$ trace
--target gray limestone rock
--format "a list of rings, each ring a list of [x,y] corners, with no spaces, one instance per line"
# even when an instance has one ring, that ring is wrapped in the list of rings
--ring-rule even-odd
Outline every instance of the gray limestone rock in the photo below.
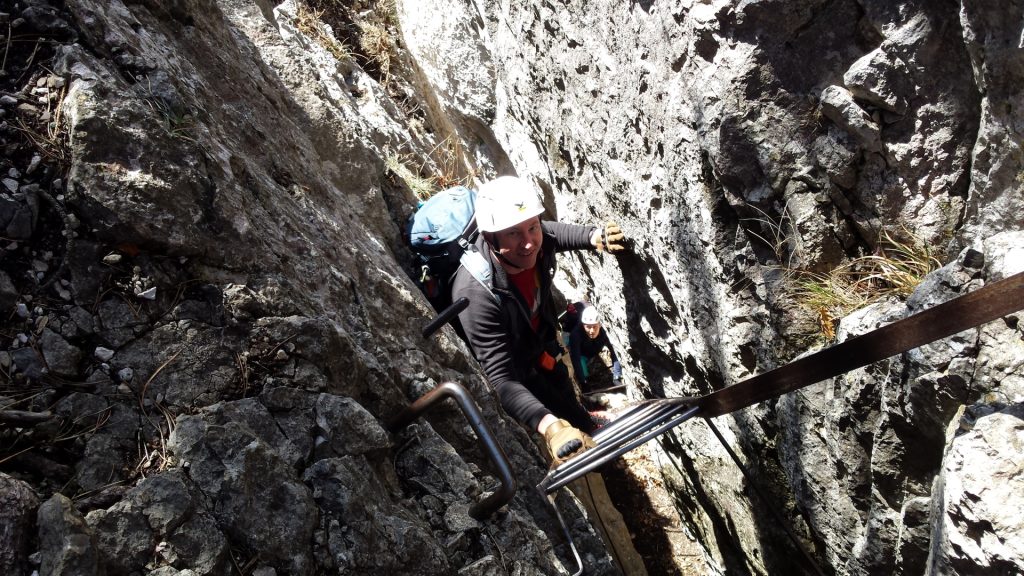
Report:
[[[35,533],[35,515],[39,502],[30,484],[0,472],[0,570],[8,574],[28,574],[30,535]]]
[[[871,105],[902,115],[908,107],[908,95],[904,82],[908,75],[906,64],[896,56],[878,48],[854,62],[844,75],[844,84],[856,99],[860,99]]]
[[[87,432],[85,446],[80,460],[75,463],[75,481],[84,490],[99,490],[115,482],[126,479],[132,471],[125,465],[138,457],[140,435],[143,439],[154,432],[152,428],[140,426],[140,416],[135,402],[108,404],[101,396],[77,393],[62,399],[55,410],[78,429]]]
[[[1021,466],[1020,438],[1024,430],[1024,412],[1018,403],[1004,409],[950,429],[950,445],[944,456],[942,469],[937,479],[932,507],[941,513],[933,515],[932,530],[933,546],[928,561],[927,573],[957,574],[1002,574],[1016,572],[1024,559],[1019,543],[1024,535],[1024,517],[1021,513]]]
[[[17,370],[24,374],[31,379],[36,379],[43,376],[45,368],[45,364],[37,351],[31,347],[27,346],[23,346],[14,350],[10,353],[13,363]]]
[[[866,151],[878,153],[882,152],[881,135],[880,128],[867,112],[857,104],[852,93],[843,87],[832,85],[824,89],[821,94],[821,104],[823,114],[853,136]]]
[[[229,343],[237,349],[237,336],[224,334],[221,330],[204,324],[190,325],[188,321],[166,323],[133,340],[119,349],[114,359],[116,363],[115,372],[127,367],[131,369],[135,381],[132,385],[137,394],[145,394],[144,400],[154,401],[159,398],[162,403],[174,407],[212,404],[225,398],[230,391],[241,385],[239,360],[230,349],[216,344]],[[144,392],[141,383],[146,383]]]
[[[57,104],[67,130],[66,171],[47,188],[48,161],[3,169],[10,185],[0,200],[0,229],[5,229],[4,275],[63,268],[70,300],[28,302],[14,322],[49,318],[40,355],[29,344],[38,327],[19,326],[10,333],[15,378],[42,378],[46,364],[63,379],[85,380],[96,394],[73,393],[81,384],[67,381],[35,399],[76,424],[74,485],[89,492],[122,480],[138,484],[92,501],[89,527],[55,499],[40,518],[42,572],[214,574],[230,570],[228,550],[260,551],[253,573],[480,574],[558,573],[564,552],[557,526],[534,492],[526,490],[486,523],[475,524],[463,511],[494,483],[479,445],[457,410],[443,409],[393,437],[380,427],[431,382],[466,382],[526,487],[542,478],[545,467],[527,432],[506,417],[462,344],[450,332],[424,342],[417,331],[433,313],[412,282],[402,228],[422,189],[516,173],[536,183],[552,218],[591,224],[614,218],[631,239],[627,253],[560,255],[559,296],[594,300],[622,357],[632,398],[701,394],[778,366],[820,342],[815,311],[798,310],[784,288],[796,265],[821,273],[879,248],[881,231],[911,230],[948,266],[927,278],[907,303],[888,300],[839,319],[839,338],[847,338],[1021,269],[1021,68],[1019,6],[867,0],[707,0],[678,2],[399,0],[391,11],[340,6],[338,14],[306,19],[295,1],[200,0],[185,2],[67,0],[57,11],[44,0],[31,0],[11,24],[14,30],[48,30],[57,59],[2,99],[7,120]],[[655,451],[685,523],[707,554],[706,573],[794,573],[808,570],[782,527],[790,528],[826,574],[1022,571],[1016,516],[998,509],[1022,464],[1010,457],[1020,397],[1020,322],[1013,316],[714,422],[753,474],[745,479],[702,422],[679,427]],[[59,253],[32,245],[51,215],[37,199],[48,188],[76,222]],[[563,507],[591,574],[616,571],[573,503]],[[98,368],[74,357],[77,347],[118,351]],[[141,460],[169,437],[162,470]],[[63,101],[35,101],[52,79]],[[15,293],[0,279],[0,307]],[[154,301],[133,298],[156,286]]]
[[[306,470],[303,480],[312,487],[314,499],[325,514],[322,524],[328,527],[329,550],[340,572],[376,574],[413,572],[424,575],[449,573],[450,568],[444,551],[421,520],[395,504],[388,495],[388,486],[374,477],[368,461],[360,455],[319,460]]]
[[[300,574],[309,574],[313,570],[311,550],[294,546],[294,542],[310,542],[319,518],[310,490],[299,479],[295,469],[278,455],[274,448],[259,438],[247,424],[233,420],[214,425],[215,417],[188,416],[180,419],[168,443],[168,449],[182,466],[187,467],[189,480],[212,502],[211,513],[229,541],[260,551],[261,558],[283,571]],[[245,408],[239,407],[239,416],[245,416]]]
[[[391,443],[386,432],[372,415],[352,399],[322,394],[317,399],[315,409],[317,430],[320,435],[316,453],[318,458],[337,456],[358,455],[374,452],[379,453],[391,447]]]
[[[84,355],[81,349],[67,342],[62,336],[47,328],[39,339],[39,343],[45,363],[50,372],[56,375],[75,379],[79,373],[79,365]]]
[[[215,519],[206,512],[202,498],[191,485],[186,475],[181,470],[173,470],[146,479],[126,493],[123,500],[110,508],[89,513],[87,520],[100,537],[99,546],[105,565],[123,572],[143,569],[148,563],[165,562],[178,568],[190,571],[197,576],[221,574],[229,568],[230,559],[227,539],[218,528]]]
[[[4,237],[11,240],[26,240],[32,237],[38,219],[39,203],[36,195],[31,193],[17,192],[11,191],[14,193],[0,195],[0,229],[4,230]],[[17,181],[12,181],[17,189]],[[6,183],[10,179],[4,179]]]
[[[120,299],[108,299],[100,303],[96,313],[100,327],[100,334],[104,341],[114,348],[120,348],[132,340],[136,335],[135,328],[149,324],[144,319],[140,318],[136,310]]]
[[[80,574],[84,576],[101,576],[106,573],[101,563],[99,549],[95,534],[69,498],[61,494],[56,494],[39,506],[37,517],[39,533],[39,547],[41,554],[40,576],[58,576],[66,574]]]
[[[0,271],[0,310],[9,311],[13,309],[17,302],[18,295],[17,290],[8,274],[4,271]]]
[[[973,144],[964,228],[961,234],[967,244],[976,239],[983,239],[998,232],[1021,230],[1019,215],[1024,207],[1023,184],[1019,177],[1024,167],[1024,157],[1017,150],[1019,139],[1015,110],[1024,100],[1024,65],[1019,60],[1020,28],[1013,19],[1021,10],[1015,6],[1011,12],[993,10],[983,2],[972,0],[964,3],[960,15],[963,41],[969,54],[973,80],[984,99],[980,107],[980,121]]]

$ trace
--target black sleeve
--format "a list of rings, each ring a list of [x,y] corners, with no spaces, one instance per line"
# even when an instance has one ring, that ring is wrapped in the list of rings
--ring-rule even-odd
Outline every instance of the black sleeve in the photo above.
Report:
[[[517,377],[512,350],[512,337],[504,325],[501,305],[484,288],[464,284],[461,289],[458,280],[453,288],[453,299],[463,295],[469,297],[470,305],[458,316],[475,357],[480,364],[488,380],[497,393],[502,406],[508,414],[523,424],[532,432],[536,430],[540,420],[550,412],[525,386]]]
[[[542,226],[545,232],[552,234],[555,238],[555,252],[570,250],[591,249],[596,249],[591,243],[590,239],[597,227],[547,221],[543,221]]]

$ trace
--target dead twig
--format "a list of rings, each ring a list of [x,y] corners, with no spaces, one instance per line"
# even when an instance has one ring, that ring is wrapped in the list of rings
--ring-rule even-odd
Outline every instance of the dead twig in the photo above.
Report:
[[[11,24],[9,19],[8,23],[6,39],[3,58],[0,64],[0,70],[6,71],[6,62],[8,54],[12,39],[12,29]]]
[[[83,430],[67,435],[58,436],[50,442],[54,444],[74,439],[94,433],[100,430],[106,423],[109,419],[112,411],[110,406],[101,410],[80,416],[74,419],[71,424],[73,425],[78,423],[86,418],[93,416],[97,417],[96,422],[87,429]]]
[[[171,363],[181,354],[182,350],[176,352],[159,366],[150,376],[143,385],[139,395],[139,405],[143,414],[147,413],[144,404],[145,395],[149,386],[159,373]]]
[[[42,39],[36,40],[31,53],[28,59],[28,61],[22,73],[16,81],[16,84],[20,85],[26,73],[33,69],[34,60],[39,50]]]
[[[36,412],[17,410],[0,410],[0,422],[15,425],[27,425],[29,426],[53,420],[54,416],[50,411],[42,412]]]
[[[9,460],[17,457],[37,447],[33,445],[25,448],[19,451],[9,455],[7,457],[0,459],[0,465],[2,465]]]

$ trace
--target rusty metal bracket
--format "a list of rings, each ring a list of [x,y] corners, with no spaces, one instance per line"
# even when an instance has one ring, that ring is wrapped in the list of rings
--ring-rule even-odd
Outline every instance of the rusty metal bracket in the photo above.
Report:
[[[454,399],[466,417],[468,422],[482,444],[499,477],[500,485],[498,489],[486,496],[470,508],[469,515],[476,520],[483,520],[508,503],[514,496],[517,489],[517,483],[513,476],[506,456],[487,426],[471,394],[462,386],[453,382],[444,382],[414,402],[390,421],[387,426],[392,433],[396,433],[411,423],[436,404],[446,398]]]

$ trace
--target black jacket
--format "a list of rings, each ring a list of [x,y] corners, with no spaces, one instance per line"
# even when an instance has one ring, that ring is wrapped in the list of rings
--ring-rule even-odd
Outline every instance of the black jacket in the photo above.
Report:
[[[471,303],[458,317],[475,358],[481,365],[488,380],[495,389],[506,412],[533,432],[541,419],[550,412],[522,383],[535,375],[540,356],[546,343],[557,341],[557,318],[550,285],[555,271],[556,252],[583,249],[593,249],[590,239],[596,228],[555,222],[542,222],[543,239],[542,253],[537,262],[540,279],[540,324],[536,332],[530,327],[530,315],[521,296],[510,284],[506,272],[494,259],[481,233],[476,243],[477,249],[489,259],[493,272],[494,294],[490,293],[467,269],[459,268],[452,285],[452,301],[465,296]]]
[[[607,347],[613,364],[612,369],[612,375],[614,379],[621,379],[621,367],[614,348],[611,343],[606,330],[602,326],[597,337],[593,339],[589,338],[584,330],[584,326],[580,321],[571,331],[569,339],[569,349],[571,361],[577,381],[583,386],[587,383],[582,366],[581,359],[585,358],[589,360],[599,354],[602,349]]]

